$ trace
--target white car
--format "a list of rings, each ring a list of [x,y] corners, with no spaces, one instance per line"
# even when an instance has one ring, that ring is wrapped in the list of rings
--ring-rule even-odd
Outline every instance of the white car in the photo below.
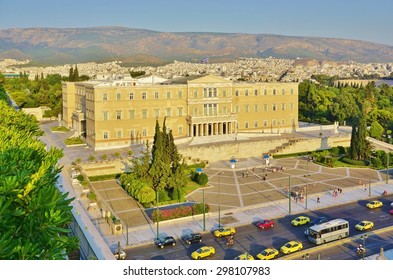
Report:
[[[390,205],[391,208],[393,208],[393,201]]]

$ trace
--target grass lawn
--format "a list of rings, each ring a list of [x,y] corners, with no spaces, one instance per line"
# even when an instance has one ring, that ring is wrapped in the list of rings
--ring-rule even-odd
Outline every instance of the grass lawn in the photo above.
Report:
[[[66,145],[71,145],[84,144],[84,141],[78,137],[73,137],[71,138],[65,139],[64,142]]]
[[[56,126],[49,128],[52,130],[50,131],[61,132],[67,132],[69,131],[66,127],[62,126]]]

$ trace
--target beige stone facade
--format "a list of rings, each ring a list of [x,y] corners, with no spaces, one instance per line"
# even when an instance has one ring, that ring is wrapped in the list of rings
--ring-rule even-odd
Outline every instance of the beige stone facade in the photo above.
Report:
[[[295,131],[298,126],[298,83],[258,83],[234,82],[217,76],[209,75],[208,76],[146,84],[132,79],[124,80],[63,83],[63,121],[65,126],[75,129],[81,136],[85,137],[87,144],[97,150],[125,147],[153,140],[156,118],[162,126],[162,121],[166,116],[166,128],[171,129],[175,139],[225,135],[243,132],[272,133]]]

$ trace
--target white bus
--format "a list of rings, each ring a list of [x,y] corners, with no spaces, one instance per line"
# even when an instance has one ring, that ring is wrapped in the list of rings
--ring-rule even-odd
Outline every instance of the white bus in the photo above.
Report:
[[[308,240],[313,243],[317,244],[317,245],[326,243],[332,241],[341,239],[349,236],[349,221],[342,219],[336,219],[317,225],[311,226],[308,231]]]

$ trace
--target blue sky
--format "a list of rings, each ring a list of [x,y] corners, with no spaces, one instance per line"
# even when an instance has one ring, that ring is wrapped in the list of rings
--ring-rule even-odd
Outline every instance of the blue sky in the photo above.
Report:
[[[275,34],[293,36],[306,36],[355,39],[387,44],[393,46],[393,1],[389,0],[279,0],[180,0],[78,0],[2,0],[0,11],[0,29],[22,27],[83,27],[106,26],[120,26],[172,32],[215,32],[265,34]]]

